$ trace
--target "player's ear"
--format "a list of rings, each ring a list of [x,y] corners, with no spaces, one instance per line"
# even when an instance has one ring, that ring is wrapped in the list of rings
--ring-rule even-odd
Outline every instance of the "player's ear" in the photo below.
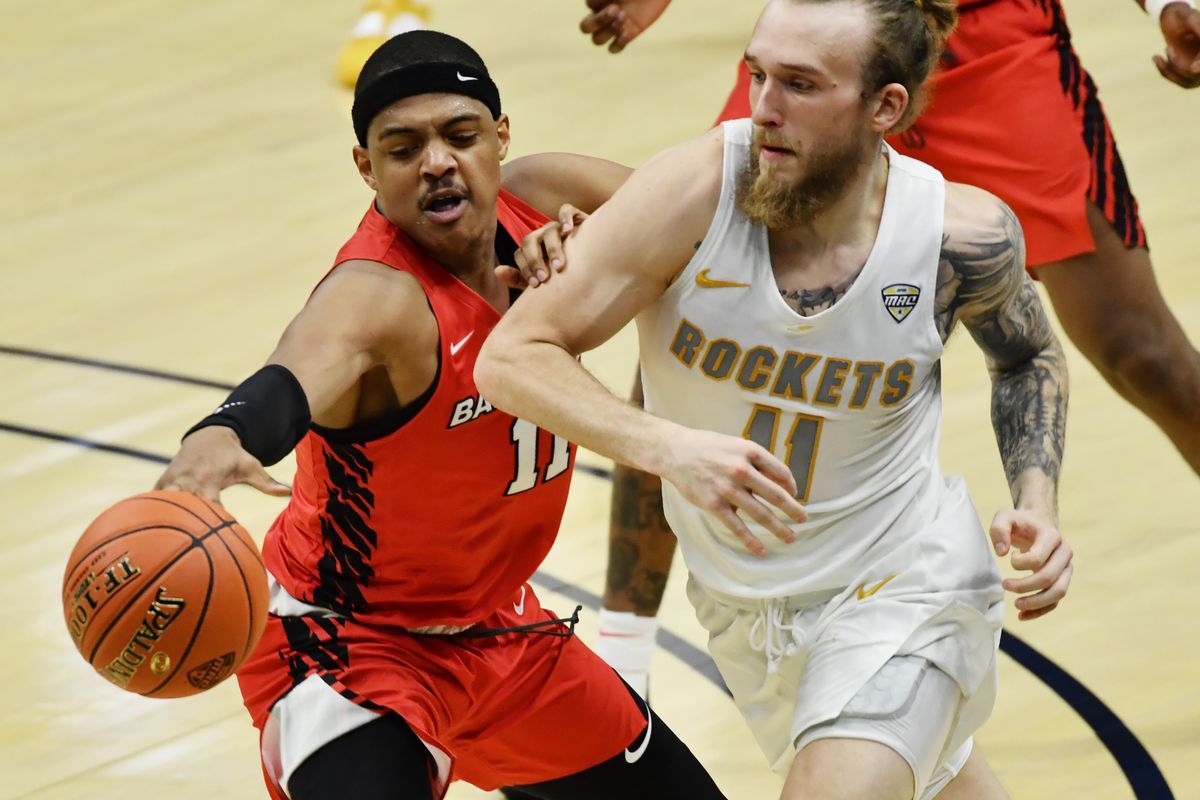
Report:
[[[908,107],[910,99],[907,89],[899,83],[888,83],[873,98],[872,128],[880,133],[886,133],[901,122]]]
[[[364,182],[373,190],[378,191],[378,183],[373,173],[373,168],[370,160],[368,148],[356,145],[353,149],[353,157],[360,175]]]
[[[502,114],[495,120],[496,128],[499,145],[499,157],[502,161],[506,156],[510,141],[509,120],[507,114]]]

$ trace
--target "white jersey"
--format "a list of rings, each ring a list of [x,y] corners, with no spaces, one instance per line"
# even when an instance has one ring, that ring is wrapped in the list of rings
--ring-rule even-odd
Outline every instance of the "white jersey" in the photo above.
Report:
[[[721,194],[711,227],[688,265],[658,301],[638,316],[641,362],[647,410],[685,425],[753,439],[791,467],[810,521],[794,527],[798,541],[788,546],[749,519],[745,520],[770,553],[764,560],[750,555],[719,520],[686,501],[670,483],[663,484],[665,510],[690,570],[702,583],[732,596],[758,598],[838,590],[858,579],[865,564],[877,562],[936,519],[948,488],[937,464],[941,409],[939,363],[943,348],[934,320],[934,295],[943,230],[945,180],[935,169],[886,148],[890,166],[878,236],[862,271],[846,293],[830,308],[810,316],[799,315],[781,298],[773,272],[766,228],[750,222],[736,207],[737,180],[748,170],[752,128],[749,119],[724,123],[724,162]],[[968,500],[965,525],[979,529]]]

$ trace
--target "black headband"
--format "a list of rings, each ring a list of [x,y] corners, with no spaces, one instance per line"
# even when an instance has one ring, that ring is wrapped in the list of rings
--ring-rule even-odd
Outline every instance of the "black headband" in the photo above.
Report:
[[[494,119],[502,114],[498,89],[488,74],[475,66],[460,63],[428,62],[402,67],[388,71],[372,79],[364,86],[358,87],[351,113],[355,132],[360,145],[366,146],[367,130],[375,117],[394,102],[412,96],[429,93],[447,93],[464,95],[479,100],[488,108]]]

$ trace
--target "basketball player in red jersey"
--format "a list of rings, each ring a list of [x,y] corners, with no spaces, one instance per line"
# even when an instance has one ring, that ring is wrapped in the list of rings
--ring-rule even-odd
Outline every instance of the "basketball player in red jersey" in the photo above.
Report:
[[[959,20],[934,79],[933,102],[908,131],[887,141],[899,151],[935,166],[948,180],[975,185],[996,194],[1015,211],[1026,235],[1028,271],[1044,284],[1066,333],[1113,387],[1163,429],[1193,469],[1200,474],[1200,358],[1157,288],[1137,207],[1094,83],[1074,53],[1065,16],[1058,0],[959,0]],[[675,542],[662,514],[658,479],[618,467],[614,472],[610,560],[600,628],[599,652],[643,692],[656,630],[654,617],[661,602]],[[1163,77],[1185,88],[1200,87],[1200,16],[1191,1],[1139,0],[1160,26],[1167,50],[1153,60]],[[580,25],[596,42],[617,53],[660,17],[671,0],[586,0],[591,12]],[[738,67],[738,80],[717,122],[749,116],[752,74],[743,60]]]
[[[480,345],[512,301],[497,265],[511,261],[516,241],[547,220],[543,213],[570,197],[591,208],[600,202],[570,180],[576,166],[602,175],[607,163],[572,157],[543,156],[500,168],[510,137],[496,88],[477,53],[452,36],[420,30],[392,38],[369,59],[357,84],[353,111],[356,167],[376,195],[362,222],[262,369],[238,387],[217,411],[191,429],[158,485],[216,498],[221,488],[242,481],[270,493],[288,493],[262,469],[296,448],[297,472],[290,502],[266,536],[263,553],[270,573],[271,615],[261,644],[239,672],[240,688],[261,738],[265,778],[274,798],[435,798],[456,778],[486,789],[513,784],[545,800],[723,797],[692,754],[607,666],[572,635],[572,624],[543,609],[527,581],[552,545],[566,501],[575,451],[569,443],[494,409],[479,396],[471,376]]]

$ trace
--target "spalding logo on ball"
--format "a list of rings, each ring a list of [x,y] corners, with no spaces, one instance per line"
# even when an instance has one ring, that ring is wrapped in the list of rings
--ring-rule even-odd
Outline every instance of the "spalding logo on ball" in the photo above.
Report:
[[[151,697],[180,697],[206,690],[230,676],[255,647],[265,627],[268,599],[266,572],[259,551],[245,530],[218,504],[188,493],[155,491],[124,499],[98,516],[86,530],[72,552],[64,578],[62,599],[67,627],[78,650],[100,675],[122,689]]]

